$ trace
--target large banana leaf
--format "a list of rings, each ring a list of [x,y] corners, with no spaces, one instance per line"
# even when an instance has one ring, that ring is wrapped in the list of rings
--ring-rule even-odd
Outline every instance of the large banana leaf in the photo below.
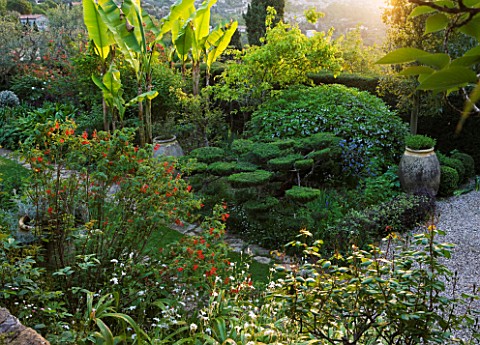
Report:
[[[170,12],[168,16],[162,19],[162,22],[160,32],[157,36],[156,40],[160,40],[163,36],[165,34],[170,31],[172,32],[172,42],[176,39],[180,30],[183,26],[185,22],[195,11],[194,0],[180,0],[171,7]]]
[[[113,35],[116,43],[124,55],[128,62],[129,62],[136,72],[138,72],[140,68],[139,61],[136,57],[137,54],[141,53],[141,45],[138,41],[133,29],[129,28],[128,23],[125,17],[121,15],[121,11],[113,0],[98,0],[99,6],[99,13]]]
[[[87,28],[89,38],[94,42],[97,53],[103,61],[108,57],[110,50],[110,46],[115,43],[113,36],[109,30],[107,26],[103,21],[99,13],[97,5],[93,0],[83,0],[84,22]]]
[[[209,0],[203,3],[201,7],[197,9],[194,17],[195,35],[196,42],[200,42],[201,40],[209,35],[210,29],[211,8],[218,0]]]
[[[217,39],[208,47],[207,56],[207,60],[206,62],[209,69],[211,66],[226,49],[230,42],[233,35],[237,29],[238,25],[237,21],[229,24],[226,31],[224,31],[220,28],[212,32],[212,34],[208,37],[212,36],[212,39]],[[206,42],[209,42],[208,38]]]
[[[180,31],[177,38],[175,39],[174,43],[176,50],[177,54],[182,61],[186,61],[188,57],[188,53],[192,47],[194,43],[195,37],[195,32],[193,24],[193,20],[189,19],[184,26]]]

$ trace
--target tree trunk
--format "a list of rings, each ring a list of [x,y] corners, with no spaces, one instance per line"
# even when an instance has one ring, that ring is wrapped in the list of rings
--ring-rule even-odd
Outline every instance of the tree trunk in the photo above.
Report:
[[[147,98],[146,99],[145,120],[146,143],[152,144],[153,143],[152,124],[152,115],[151,113],[152,103],[151,99]],[[147,75],[146,79],[147,91],[148,92],[152,91],[151,76]]]
[[[140,146],[145,146],[146,141],[145,138],[145,124],[143,106],[143,102],[138,102],[138,114],[140,126],[139,131]],[[138,81],[138,89],[137,94],[140,95],[142,94],[142,86],[140,81]]]
[[[198,62],[194,62],[192,65],[192,72],[193,90],[193,95],[195,96],[199,95],[200,87],[199,89],[200,75],[200,63]]]
[[[410,133],[414,136],[417,132],[417,126],[419,113],[420,101],[420,96],[419,91],[415,91],[413,97],[413,103],[411,112],[410,123]]]

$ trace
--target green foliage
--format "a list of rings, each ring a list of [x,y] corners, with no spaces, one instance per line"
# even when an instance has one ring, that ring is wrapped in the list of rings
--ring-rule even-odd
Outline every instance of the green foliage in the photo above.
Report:
[[[19,105],[20,103],[19,99],[14,92],[7,90],[0,92],[0,108],[7,107],[14,107]]]
[[[262,140],[273,138],[292,138],[307,137],[319,132],[330,132],[345,139],[341,144],[344,156],[344,168],[346,172],[356,175],[367,174],[375,158],[377,166],[383,168],[396,161],[403,150],[403,139],[407,129],[398,116],[393,112],[379,99],[367,93],[337,85],[329,85],[310,88],[300,87],[291,88],[279,93],[276,97],[266,102],[253,114],[249,127],[250,133]]]
[[[308,74],[327,70],[337,75],[340,69],[340,62],[337,55],[337,49],[330,41],[331,33],[319,33],[308,39],[298,27],[279,22],[275,27],[267,31],[265,44],[260,47],[254,46],[240,53],[236,60],[241,60],[242,64],[232,61],[227,67],[220,82],[215,85],[215,94],[220,100],[237,103],[242,113],[249,113],[270,96],[272,90],[302,83],[311,83]]]
[[[254,0],[248,5],[247,10],[243,15],[246,24],[247,30],[248,41],[250,45],[261,45],[267,29],[266,25],[267,9],[269,6],[274,8],[276,15],[274,21],[275,25],[278,22],[283,20],[284,15],[285,1],[283,0]]]
[[[477,312],[461,312],[461,305],[468,306],[470,295],[466,295],[459,299],[444,297],[445,281],[457,278],[440,260],[450,258],[453,244],[438,243],[436,237],[443,234],[432,225],[422,233],[415,236],[412,243],[400,243],[395,241],[396,235],[389,236],[381,248],[373,245],[366,251],[354,246],[352,251],[348,256],[334,255],[330,258],[318,255],[323,241],[317,241],[310,245],[305,244],[311,234],[304,230],[299,236],[305,237],[289,244],[303,249],[305,255],[303,263],[296,269],[284,273],[284,266],[277,266],[277,271],[282,273],[279,289],[272,289],[268,299],[270,303],[278,302],[281,309],[300,330],[296,340],[303,336],[310,341],[325,344],[358,343],[365,344],[401,344],[436,343],[448,342],[455,337],[451,331],[467,327],[474,331],[473,321]],[[475,332],[466,343],[475,343]],[[446,319],[445,314],[451,315]]]
[[[210,163],[215,162],[223,158],[225,154],[225,152],[222,148],[216,147],[202,147],[196,149],[191,152],[191,156],[195,158],[199,161],[201,162]]]
[[[339,84],[358,89],[362,91],[367,91],[373,95],[378,95],[377,88],[379,84],[379,77],[368,77],[370,76],[352,74],[342,73],[340,75],[336,76],[330,73],[315,73],[313,74],[308,74],[308,77],[312,80],[315,85],[332,84]]]
[[[208,171],[214,175],[221,176],[227,176],[238,170],[237,168],[237,164],[234,162],[214,162],[207,166]]]
[[[438,192],[439,196],[449,196],[453,195],[453,192],[458,188],[459,180],[459,175],[457,171],[453,168],[447,166],[441,165],[441,175],[439,191]]]
[[[451,158],[456,159],[461,161],[465,169],[465,178],[467,179],[475,176],[475,164],[474,160],[472,156],[465,153],[463,153],[457,150],[454,150],[451,154]]]
[[[401,192],[399,179],[398,176],[398,166],[397,165],[391,167],[384,173],[377,176],[366,178],[361,185],[364,191],[358,194],[362,196],[359,198],[361,204],[366,204],[367,206],[371,206],[388,201],[397,195]]]
[[[296,162],[296,161],[300,160],[304,157],[303,156],[299,154],[292,154],[284,157],[274,158],[268,161],[268,166],[273,170],[291,170],[293,169]],[[309,166],[313,165],[313,160],[312,159],[312,164]]]
[[[320,196],[321,195],[321,191],[317,189],[307,187],[293,186],[293,187],[285,192],[286,197],[297,202],[304,203],[306,203],[314,200]]]
[[[6,9],[9,11],[15,11],[23,15],[32,13],[32,4],[27,0],[7,0]]]
[[[434,201],[426,196],[419,196],[400,194],[388,200],[362,210],[353,210],[345,215],[344,219],[340,222],[331,230],[334,237],[332,243],[325,242],[328,247],[332,245],[343,249],[348,248],[348,244],[355,244],[361,248],[370,243],[374,239],[384,235],[393,231],[398,232],[402,232],[410,230],[427,219],[434,211]]]
[[[272,173],[264,170],[257,170],[253,172],[246,172],[233,174],[228,177],[228,182],[231,183],[234,188],[242,188],[258,186],[265,184],[272,177]]]
[[[456,159],[452,157],[449,157],[440,153],[437,156],[441,165],[455,169],[458,175],[458,183],[459,183],[463,182],[466,176],[465,173],[465,168],[461,160],[460,159]]]
[[[289,240],[299,227],[315,223],[312,215],[316,210],[310,210],[305,204],[319,197],[321,193],[317,188],[325,184],[331,183],[337,178],[342,179],[338,162],[341,152],[338,147],[340,139],[329,133],[317,133],[311,137],[263,142],[241,139],[234,140],[226,151],[219,150],[223,155],[215,158],[215,162],[210,164],[206,171],[193,171],[186,168],[190,182],[195,190],[205,198],[205,205],[214,204],[228,199],[231,217],[228,221],[229,229],[240,233],[245,237],[270,248]],[[192,151],[191,157],[202,160],[198,152],[214,150],[213,146]],[[335,204],[335,200],[329,200],[330,204]]]
[[[406,147],[407,147],[414,150],[423,150],[433,148],[436,144],[436,140],[424,135],[410,135],[405,138],[405,143]]]
[[[12,198],[14,194],[20,194],[23,186],[24,181],[29,177],[29,171],[25,168],[19,164],[11,160],[1,157],[0,158],[0,203],[3,209],[8,209],[13,207]]]

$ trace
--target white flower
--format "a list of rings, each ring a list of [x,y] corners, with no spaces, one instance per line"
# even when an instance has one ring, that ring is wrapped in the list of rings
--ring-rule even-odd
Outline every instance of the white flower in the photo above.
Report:
[[[255,345],[255,342],[251,341],[249,341],[249,343],[248,341],[246,345]]]
[[[118,283],[118,278],[114,277],[115,278],[110,279],[110,282],[114,283],[113,284],[113,285],[117,285]]]
[[[208,335],[211,335],[212,331],[210,328],[206,328],[205,331]]]
[[[141,296],[145,295],[145,291],[142,290],[138,292],[138,295]]]
[[[115,264],[119,262],[118,261],[117,259],[113,259],[109,261],[113,263]]]
[[[198,326],[194,323],[190,324],[190,330],[191,332],[195,332],[197,330]]]
[[[130,310],[135,310],[136,308],[136,306],[131,306],[127,308]]]

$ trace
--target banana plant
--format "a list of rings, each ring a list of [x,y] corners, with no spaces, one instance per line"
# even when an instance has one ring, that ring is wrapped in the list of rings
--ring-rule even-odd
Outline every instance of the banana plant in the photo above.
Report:
[[[120,72],[112,65],[107,73],[105,73],[102,80],[93,74],[92,78],[94,82],[102,91],[105,102],[112,111],[115,109],[118,113],[122,127],[123,125],[124,115],[127,107],[145,100],[145,99],[150,100],[154,98],[158,95],[158,91],[153,91],[145,92],[137,96],[126,103],[122,96],[123,94],[123,86],[120,77]],[[116,116],[112,113],[113,127],[115,130],[115,122]]]
[[[84,20],[88,33],[89,38],[93,43],[94,49],[97,55],[100,57],[102,65],[101,64],[102,75],[106,70],[106,61],[115,42],[112,35],[101,18],[98,9],[98,4],[93,0],[83,0],[83,10]],[[103,115],[104,129],[108,131],[109,125],[107,115],[106,101],[103,98]]]
[[[211,65],[226,49],[238,25],[236,21],[224,27],[218,27],[211,31],[210,30],[211,7],[215,4],[217,0],[208,0],[203,2],[201,6],[192,12],[192,7],[188,6],[188,10],[182,12],[177,23],[184,23],[180,30],[176,31],[178,24],[172,26],[172,40],[174,44],[177,55],[184,66],[187,59],[191,60],[192,65],[193,95],[199,95],[200,68],[200,64],[205,61],[207,65],[207,85]],[[186,8],[189,4],[187,0]]]

